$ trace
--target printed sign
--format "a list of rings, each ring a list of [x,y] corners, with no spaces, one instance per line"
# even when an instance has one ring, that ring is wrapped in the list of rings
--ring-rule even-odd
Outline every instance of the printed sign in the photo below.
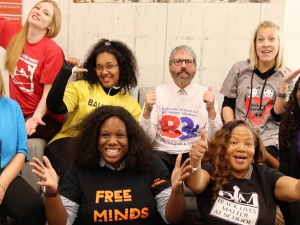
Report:
[[[2,17],[9,21],[17,23],[21,25],[22,23],[22,0],[8,0],[4,1],[0,0],[0,17]]]
[[[209,214],[220,219],[225,220],[231,222],[235,224],[246,225],[255,225],[258,219],[259,213],[258,197],[257,193],[244,193],[240,192],[240,188],[236,186],[233,186],[234,191],[228,191],[230,192],[220,190],[218,193],[218,197],[215,202],[211,211]]]
[[[1,17],[2,17],[9,21],[17,23],[21,25],[22,23],[22,18],[20,15],[19,17],[15,16],[6,16],[2,15],[4,16],[1,15]]]
[[[22,5],[14,4],[10,4],[0,3],[0,14],[4,14],[17,15],[22,15]]]

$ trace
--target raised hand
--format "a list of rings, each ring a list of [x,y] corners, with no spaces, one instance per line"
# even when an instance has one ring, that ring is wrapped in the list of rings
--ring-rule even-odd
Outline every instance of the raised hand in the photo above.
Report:
[[[58,182],[58,177],[54,169],[53,169],[49,160],[46,156],[43,156],[43,160],[44,160],[46,166],[38,159],[34,157],[33,160],[35,161],[28,164],[33,167],[32,172],[35,175],[41,179],[42,180],[36,183],[41,186],[45,186],[48,193],[53,193],[57,190]]]
[[[186,180],[189,175],[190,175],[190,171],[192,167],[189,164],[189,159],[187,159],[180,167],[182,156],[183,155],[179,154],[176,159],[175,166],[171,176],[172,190],[179,193],[179,192],[183,191],[182,185],[184,180]]]
[[[67,64],[71,66],[75,66],[79,67],[80,65],[80,59],[72,57],[67,57],[66,60]]]
[[[151,115],[151,112],[153,108],[153,106],[156,102],[156,96],[155,87],[152,87],[150,91],[146,93],[145,98],[145,106],[143,115],[145,119],[149,119]]]
[[[201,162],[204,155],[208,148],[207,146],[206,133],[204,128],[202,128],[200,132],[200,136],[201,138],[196,140],[193,144],[189,153],[190,159],[191,160],[190,163],[193,168],[199,168]]]
[[[297,70],[296,70],[292,72],[289,74],[285,75],[282,79],[282,83],[286,84],[287,85],[300,73],[300,69],[299,69]]]
[[[210,86],[209,85],[208,90],[206,90],[203,97],[203,100],[206,104],[206,108],[208,112],[210,110],[215,108],[214,107],[215,94],[212,90],[212,86]]]

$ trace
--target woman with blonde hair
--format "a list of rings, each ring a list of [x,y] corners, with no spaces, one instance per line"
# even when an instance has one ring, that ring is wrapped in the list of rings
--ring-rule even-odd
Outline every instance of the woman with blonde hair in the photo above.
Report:
[[[27,140],[24,117],[18,104],[13,100],[5,96],[4,83],[0,71],[0,214],[6,217],[9,217],[17,220],[18,224],[29,225],[35,224],[40,225],[45,225],[45,211],[43,200],[33,188],[21,177],[20,172],[25,162],[28,161]]]
[[[47,111],[46,102],[46,98],[53,82],[62,65],[64,58],[63,50],[51,39],[58,35],[61,25],[61,14],[60,10],[55,2],[51,0],[42,0],[35,5],[30,12],[26,21],[23,27],[17,24],[8,21],[0,17],[0,46],[6,49],[5,63],[4,67],[10,75],[9,82],[9,87],[10,97],[19,103],[26,121],[26,128],[29,138],[42,138],[48,141],[59,131],[64,117],[61,115],[57,115]]]
[[[277,121],[278,114],[284,112],[283,104],[288,101],[288,95],[291,91],[293,87],[292,79],[300,72],[300,70],[292,72],[285,66],[283,41],[280,28],[278,25],[270,21],[264,21],[259,24],[254,33],[252,38],[250,50],[249,59],[235,63],[229,72],[224,82],[220,92],[225,95],[222,107],[222,113],[225,123],[235,119],[239,119],[247,121],[253,125],[261,137],[268,152],[275,158],[279,159],[278,144],[279,123]],[[276,163],[272,166],[278,168],[279,164],[277,160],[274,159]]]

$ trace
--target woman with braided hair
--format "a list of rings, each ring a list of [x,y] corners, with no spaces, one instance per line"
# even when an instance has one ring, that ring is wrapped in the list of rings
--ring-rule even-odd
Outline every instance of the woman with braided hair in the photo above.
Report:
[[[280,165],[279,170],[283,173],[294,178],[299,179],[300,177],[300,76],[295,84],[294,88],[289,97],[288,102],[284,105],[285,111],[281,116],[281,122],[279,132],[279,159]],[[300,201],[294,201],[290,202],[280,202],[278,203],[282,212],[286,225],[295,224],[300,224],[300,217],[299,213],[300,207]]]

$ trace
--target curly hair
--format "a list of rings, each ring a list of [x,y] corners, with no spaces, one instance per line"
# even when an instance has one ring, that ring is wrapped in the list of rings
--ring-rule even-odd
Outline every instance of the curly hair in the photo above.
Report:
[[[213,192],[213,199],[217,198],[217,191],[223,189],[229,182],[232,177],[231,172],[231,168],[228,161],[227,153],[227,149],[229,146],[229,141],[231,137],[232,130],[238,126],[243,126],[247,128],[251,131],[253,137],[255,148],[254,160],[254,164],[259,164],[264,162],[266,150],[261,139],[257,133],[251,127],[248,123],[242,120],[234,120],[227,123],[218,131],[216,133],[214,137],[211,141],[208,146],[209,151],[206,152],[202,161],[202,164],[210,164],[214,169],[214,171],[210,178],[215,181]]]
[[[106,120],[112,117],[117,117],[125,123],[126,127],[128,142],[128,151],[126,157],[125,167],[130,169],[135,172],[148,170],[152,163],[151,157],[152,149],[150,140],[136,120],[132,116],[129,112],[122,107],[118,106],[101,106],[93,111],[86,117],[74,128],[78,133],[74,140],[74,146],[73,150],[74,156],[74,163],[80,167],[95,171],[99,170],[100,154],[98,148],[98,140],[101,126]]]
[[[296,133],[297,133],[300,128],[300,119],[299,121],[300,115],[300,111],[297,99],[297,93],[300,81],[300,77],[299,77],[295,84],[294,88],[289,97],[289,99],[284,105],[285,111],[282,115],[281,118],[281,122],[279,130],[279,141],[281,146],[287,146],[288,148],[291,147],[291,142],[290,144],[289,139]]]
[[[114,41],[116,40],[111,41],[107,39],[100,39],[96,44],[92,46],[83,65],[88,71],[83,73],[82,78],[89,83],[89,88],[92,89],[94,84],[99,84],[99,79],[97,75],[95,70],[96,64],[96,59],[99,54],[104,53],[108,53],[114,55],[118,63],[120,71],[119,82],[120,88],[124,91],[123,94],[126,94],[126,92],[131,93],[131,89],[137,86],[138,68],[136,59],[133,53],[126,44],[119,41]]]

